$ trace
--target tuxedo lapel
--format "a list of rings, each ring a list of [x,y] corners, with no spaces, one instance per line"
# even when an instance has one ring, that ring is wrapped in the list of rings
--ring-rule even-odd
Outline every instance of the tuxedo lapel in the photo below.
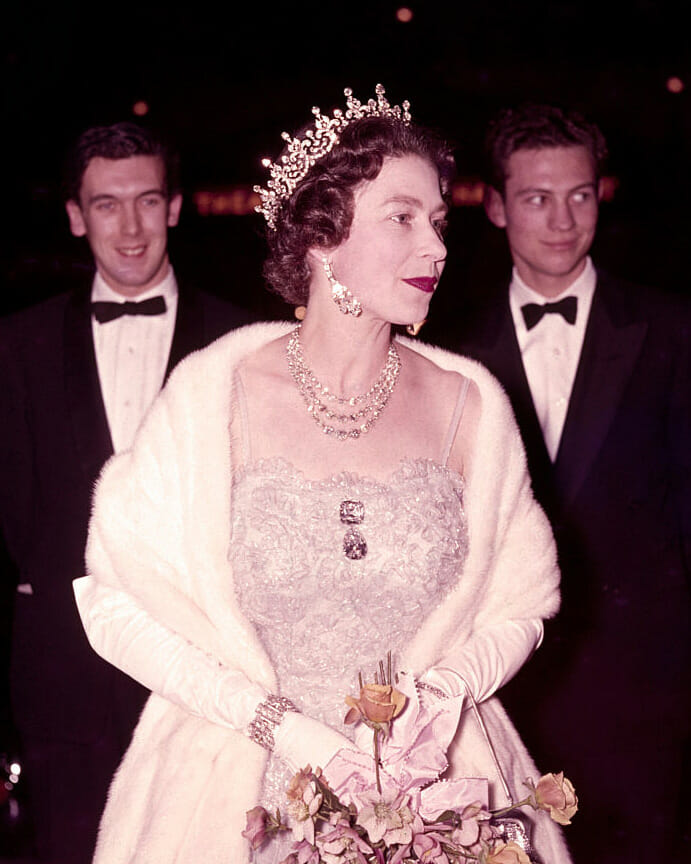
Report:
[[[79,461],[89,482],[96,478],[105,462],[113,452],[113,448],[100,386],[92,333],[90,307],[90,289],[75,292],[70,296],[65,310],[64,329],[64,369],[66,405],[70,418]]]
[[[591,309],[555,467],[555,479],[561,501],[566,505],[576,494],[590,471],[612,423],[625,388],[630,378],[645,337],[647,325],[644,321],[620,321],[617,314],[616,295],[600,277]]]
[[[473,337],[473,355],[485,365],[501,383],[509,396],[525,447],[535,494],[544,505],[549,506],[551,494],[552,464],[547,451],[523,364],[508,300],[508,292],[504,292],[499,302],[493,305],[487,317],[476,326],[477,340]]]
[[[69,299],[65,312],[64,333],[64,366],[66,401],[80,463],[89,481],[98,476],[103,465],[114,451],[101,390],[92,332],[89,288],[74,292]],[[204,344],[204,310],[198,294],[192,291],[180,291],[178,300],[175,327],[165,375],[166,379],[177,363],[191,352]]]
[[[175,325],[168,362],[165,375],[165,381],[173,369],[181,360],[193,351],[198,350],[204,343],[204,310],[199,296],[196,292],[188,290],[179,290]]]
[[[496,356],[493,362],[496,369],[496,375],[504,384],[510,399],[524,438],[524,444],[531,454],[544,455],[548,459],[540,424],[536,413],[528,381],[526,376],[511,314],[507,299],[502,312],[495,352]]]

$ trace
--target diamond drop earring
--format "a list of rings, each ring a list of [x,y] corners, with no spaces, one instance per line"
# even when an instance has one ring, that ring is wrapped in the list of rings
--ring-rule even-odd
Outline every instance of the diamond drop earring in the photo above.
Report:
[[[336,280],[333,274],[331,264],[324,256],[322,260],[324,270],[331,286],[332,296],[335,303],[343,314],[359,317],[362,311],[361,303],[353,295],[348,288]]]

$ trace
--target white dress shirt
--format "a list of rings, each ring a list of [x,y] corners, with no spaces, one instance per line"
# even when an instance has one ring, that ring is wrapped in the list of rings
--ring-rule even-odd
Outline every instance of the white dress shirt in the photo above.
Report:
[[[523,364],[537,415],[550,458],[554,461],[557,455],[579,360],[597,277],[592,261],[588,257],[584,270],[568,288],[556,297],[547,298],[533,290],[525,284],[514,267],[509,293],[510,307]],[[557,302],[567,296],[575,296],[578,301],[576,321],[572,326],[559,313],[548,313],[529,331],[520,308],[527,303]]]
[[[166,313],[154,316],[124,315],[112,321],[100,323],[92,316],[92,329],[99,379],[114,450],[118,452],[128,449],[146,412],[162,387],[169,357],[176,317],[178,293],[174,274],[171,268],[162,282],[136,297],[126,298],[109,287],[97,271],[92,288],[91,301],[108,301],[121,303],[130,298],[137,302],[161,295],[166,302]]]

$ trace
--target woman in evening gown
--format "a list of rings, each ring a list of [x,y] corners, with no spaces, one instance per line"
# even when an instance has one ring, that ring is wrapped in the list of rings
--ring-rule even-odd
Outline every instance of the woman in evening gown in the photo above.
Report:
[[[522,447],[506,398],[489,374],[474,362],[393,334],[392,326],[424,321],[446,261],[443,233],[454,163],[447,145],[409,120],[408,106],[390,106],[379,86],[376,99],[362,105],[347,90],[349,112],[315,116],[312,132],[287,141],[284,159],[270,165],[271,181],[260,193],[270,252],[264,274],[287,302],[306,308],[301,324],[259,324],[234,332],[181,363],[146,419],[130,452],[112,458],[98,483],[87,552],[88,576],[74,582],[80,612],[94,650],[153,690],[126,755],[114,779],[99,833],[95,862],[280,862],[290,853],[291,837],[273,841],[253,854],[242,834],[246,812],[258,804],[281,808],[290,774],[308,764],[326,769],[334,755],[359,749],[343,722],[346,698],[390,650],[394,668],[412,674],[431,700],[471,693],[479,706],[514,798],[524,797],[523,781],[538,774],[495,694],[530,656],[542,638],[542,621],[558,608],[558,574],[549,524],[532,498]],[[508,799],[472,711],[464,710],[448,754],[447,777],[488,777],[490,806],[504,806]],[[533,824],[534,857],[545,864],[570,862],[558,827],[543,817]]]

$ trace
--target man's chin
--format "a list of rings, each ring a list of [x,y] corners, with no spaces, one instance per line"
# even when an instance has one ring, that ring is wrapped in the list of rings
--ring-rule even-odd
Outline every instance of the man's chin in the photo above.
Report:
[[[584,269],[587,257],[587,253],[579,257],[565,256],[561,259],[555,255],[553,260],[543,262],[543,266],[539,270],[544,276],[559,280],[573,280],[577,278]]]
[[[149,267],[145,269],[141,268],[122,268],[118,271],[105,274],[100,270],[101,275],[105,282],[116,292],[125,297],[136,297],[158,284],[164,279],[167,271],[160,268],[153,269]]]

